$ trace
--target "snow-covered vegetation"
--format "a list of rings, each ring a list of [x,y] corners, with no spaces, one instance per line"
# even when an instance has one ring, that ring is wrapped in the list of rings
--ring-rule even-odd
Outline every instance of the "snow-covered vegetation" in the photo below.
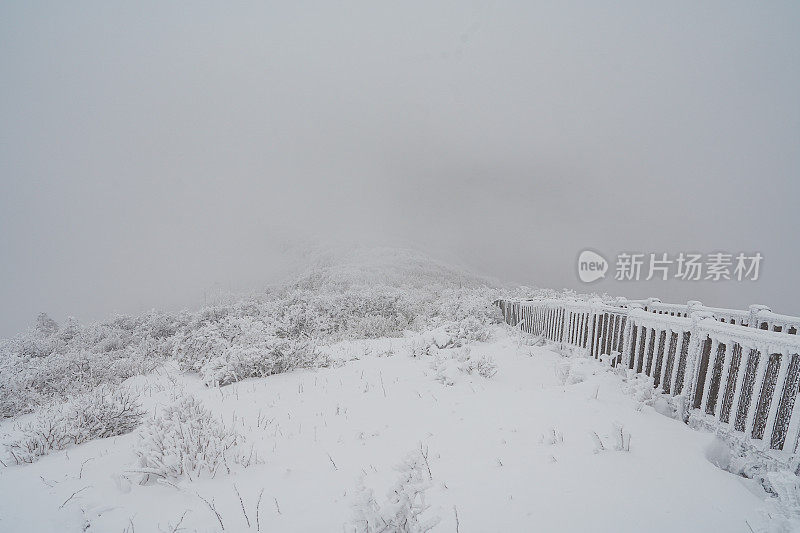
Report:
[[[40,409],[32,419],[19,426],[19,435],[6,444],[9,453],[17,464],[29,463],[46,454],[95,439],[104,438],[129,433],[138,426],[145,414],[136,399],[126,390],[113,391],[104,385],[87,393],[66,399],[63,403],[55,402],[44,409]]]
[[[224,422],[210,412],[193,396],[182,396],[166,407],[155,417],[147,421],[140,434],[136,449],[139,470],[142,475],[141,483],[157,479],[178,479],[185,476],[192,480],[204,475],[213,478],[221,467],[229,474],[232,466],[249,466],[254,459],[252,447],[249,454],[244,450],[244,437],[234,428],[227,428]]]
[[[326,367],[333,363],[321,347],[344,340],[400,337],[409,331],[436,331],[437,349],[460,347],[489,338],[491,325],[499,322],[500,316],[492,302],[499,295],[498,288],[485,280],[435,262],[415,252],[390,250],[355,250],[343,255],[319,254],[307,269],[284,283],[253,295],[191,311],[174,314],[153,311],[139,316],[118,316],[106,321],[82,325],[70,317],[63,326],[42,313],[30,330],[0,345],[0,416],[10,419],[34,412],[34,418],[20,429],[22,434],[4,445],[15,462],[29,462],[46,453],[88,440],[130,432],[142,418],[135,402],[123,391],[110,395],[109,390],[133,376],[148,374],[170,362],[185,372],[199,375],[205,386],[220,387],[248,378],[264,377],[297,369]],[[200,405],[185,398],[179,408],[171,407],[145,427],[151,439],[139,454],[142,467],[153,468],[156,475],[173,476],[201,468],[216,473],[218,458],[238,440],[227,441]],[[200,432],[199,440],[219,441],[219,450],[186,450],[168,434],[174,430],[185,436],[184,423]],[[494,372],[491,360],[472,360],[462,357],[460,369],[490,377]],[[115,426],[106,427],[93,418],[108,415]],[[169,467],[163,465],[166,457],[180,459]],[[189,419],[175,418],[182,409],[187,411]]]
[[[408,330],[423,331],[440,327],[447,335],[446,346],[457,346],[488,339],[489,326],[500,318],[492,302],[499,292],[481,279],[427,260],[411,252],[396,253],[384,250],[377,252],[356,252],[339,261],[329,257],[317,258],[315,265],[286,283],[238,301],[175,314],[152,312],[135,317],[119,316],[103,322],[81,325],[71,318],[62,327],[44,314],[38,317],[35,327],[15,338],[0,343],[0,417],[12,417],[31,412],[48,403],[90,391],[103,384],[116,385],[133,375],[146,374],[169,360],[176,360],[182,370],[200,374],[208,386],[220,386],[251,377],[261,377],[294,369],[326,366],[330,363],[317,349],[319,345],[344,339],[398,337]]]
[[[103,384],[117,385],[129,377],[150,372],[166,360],[172,349],[172,338],[180,326],[178,317],[162,313],[153,312],[136,317],[118,317],[102,323],[93,323],[83,326],[71,318],[61,328],[45,316],[40,316],[35,328],[15,338],[3,342],[0,346],[0,417],[11,417],[31,412],[40,406],[75,395],[88,392]],[[51,324],[48,328],[37,327],[43,323]]]
[[[362,479],[357,490],[354,504],[353,531],[357,533],[377,533],[381,532],[402,533],[424,533],[430,530],[441,521],[436,515],[430,516],[430,506],[426,502],[426,492],[432,487],[432,477],[427,458],[428,452],[420,444],[420,449],[408,454],[396,468],[399,474],[398,479],[388,492],[386,500],[383,505],[376,500],[373,490],[365,486]]]

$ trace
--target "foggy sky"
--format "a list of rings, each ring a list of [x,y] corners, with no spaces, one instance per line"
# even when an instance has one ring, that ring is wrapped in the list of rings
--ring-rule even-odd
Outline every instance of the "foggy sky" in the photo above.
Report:
[[[763,302],[778,312],[800,314],[797,274],[800,183],[800,5],[795,2],[550,2],[328,2],[174,3],[151,2],[5,2],[0,5],[0,337],[25,329],[39,311],[88,320],[121,313],[196,304],[212,287],[241,288],[267,283],[277,274],[285,245],[310,239],[410,246],[458,259],[500,279],[547,287],[566,287],[675,302],[698,299],[709,305],[736,307]],[[761,252],[765,257],[759,282],[601,282],[587,286],[578,282],[574,261],[584,247],[598,250],[611,260],[618,252]]]

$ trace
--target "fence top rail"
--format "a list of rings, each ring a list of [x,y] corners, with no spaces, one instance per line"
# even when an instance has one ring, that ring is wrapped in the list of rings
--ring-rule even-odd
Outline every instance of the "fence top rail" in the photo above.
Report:
[[[712,313],[716,316],[734,317],[744,319],[749,319],[750,315],[750,311],[723,308],[719,308],[703,306],[699,306],[694,309]]]
[[[666,315],[660,315],[649,312],[642,309],[634,309],[629,311],[628,315],[633,322],[637,325],[659,329],[669,329],[673,331],[687,331],[693,327],[693,321],[691,318]]]
[[[711,338],[726,344],[731,342],[739,344],[744,348],[767,349],[769,353],[779,353],[800,354],[800,338],[796,335],[787,335],[779,332],[739,326],[733,324],[718,322],[711,318],[706,318],[699,321],[699,330],[701,334],[706,334]]]
[[[518,303],[527,306],[541,306],[574,307],[588,306],[592,305],[588,302],[575,300],[547,298],[545,299],[512,300],[506,300],[512,303]]]
[[[800,326],[800,317],[793,316],[774,313],[768,310],[760,310],[757,316],[761,321],[771,322],[778,325],[789,325],[797,327]]]
[[[711,317],[702,318],[697,319],[667,315],[658,315],[639,309],[629,311],[629,317],[633,324],[659,330],[670,330],[674,332],[680,332],[692,330],[696,323],[698,332],[703,337],[707,336],[724,344],[736,343],[746,348],[762,349],[766,347],[772,353],[785,353],[800,354],[800,337],[793,335],[787,335],[777,332],[745,327],[729,323],[719,322]]]
[[[653,299],[644,299],[630,300],[623,297],[619,297],[614,300],[608,303],[611,305],[622,307],[626,307],[632,304],[637,304],[643,306],[647,305],[653,301]]]
[[[686,304],[678,304],[658,302],[651,302],[646,304],[648,308],[655,309],[664,310],[685,311],[690,307]]]
[[[698,302],[690,302],[686,304],[679,304],[665,303],[653,298],[642,300],[628,300],[624,298],[618,298],[612,301],[603,302],[598,299],[590,300],[547,298],[545,299],[508,299],[507,302],[531,306],[548,306],[568,308],[578,312],[594,312],[623,313],[633,308],[643,307],[652,314],[663,316],[671,312],[679,314],[690,314],[696,312],[702,312],[709,313],[718,319],[722,318],[739,322],[757,328],[759,324],[766,322],[772,325],[785,327],[780,333],[785,335],[787,327],[794,327],[796,331],[800,329],[800,317],[775,313],[764,306],[753,305],[749,310],[731,309],[705,306]],[[750,324],[751,320],[759,323]]]
[[[505,300],[511,303],[517,303],[523,306],[534,307],[539,306],[564,308],[574,312],[582,312],[586,313],[593,312],[602,312],[618,314],[625,314],[627,310],[601,301],[587,301],[549,298],[549,299],[511,300]]]

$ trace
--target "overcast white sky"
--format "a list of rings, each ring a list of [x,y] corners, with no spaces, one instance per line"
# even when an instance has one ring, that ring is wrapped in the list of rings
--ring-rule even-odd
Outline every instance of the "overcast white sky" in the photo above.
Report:
[[[43,310],[60,320],[70,314],[86,320],[121,312],[196,304],[205,288],[253,286],[273,278],[283,244],[310,238],[412,246],[459,259],[501,279],[545,286],[581,288],[574,269],[577,254],[588,246],[611,258],[619,252],[760,251],[765,257],[759,282],[601,282],[585,288],[632,296],[659,296],[665,301],[703,300],[706,304],[739,307],[758,301],[780,312],[800,314],[798,279],[800,211],[800,5],[796,2],[401,2],[63,2],[0,3],[0,336],[18,332]]]

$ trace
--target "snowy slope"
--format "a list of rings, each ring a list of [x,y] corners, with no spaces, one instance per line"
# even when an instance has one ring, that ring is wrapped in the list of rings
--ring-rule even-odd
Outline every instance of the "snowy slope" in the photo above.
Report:
[[[455,371],[452,386],[437,381],[436,358],[449,358],[455,350],[437,350],[437,355],[410,357],[415,338],[343,342],[330,347],[331,354],[347,363],[335,368],[301,371],[242,382],[220,389],[205,388],[195,378],[174,372],[130,379],[124,385],[138,392],[151,410],[179,393],[192,394],[245,435],[262,463],[211,479],[139,486],[134,470],[136,433],[98,441],[50,455],[31,465],[0,469],[0,528],[4,531],[79,531],[87,523],[92,531],[170,531],[183,515],[182,527],[189,531],[220,531],[220,524],[201,497],[214,504],[227,531],[256,531],[256,502],[263,489],[258,515],[261,531],[352,531],[354,493],[361,477],[380,502],[399,474],[393,467],[422,445],[428,454],[432,479],[426,515],[441,518],[434,531],[454,531],[457,511],[460,531],[749,531],[765,524],[766,497],[754,483],[717,469],[705,456],[713,436],[689,428],[636,401],[620,378],[594,361],[581,358],[566,359],[549,350],[522,345],[498,325],[493,342],[473,345],[470,356],[493,355],[499,370],[492,379]],[[629,451],[615,451],[617,427],[630,434]],[[249,529],[235,489],[241,494],[250,524]],[[605,449],[599,451],[595,432]]]
[[[800,492],[791,479],[781,500],[766,494],[759,484],[717,468],[726,452],[711,434],[695,431],[664,414],[669,410],[652,400],[651,383],[615,372],[593,359],[540,345],[501,323],[493,299],[508,291],[494,282],[404,249],[354,249],[313,254],[301,273],[259,295],[176,315],[153,313],[92,324],[55,324],[43,317],[36,329],[0,345],[0,447],[0,532],[54,531],[145,532],[170,531],[461,531],[788,531],[799,522]],[[133,398],[144,415],[118,413],[119,399]]]
[[[461,268],[438,260],[416,250],[385,247],[350,247],[346,248],[316,248],[308,252],[304,264],[299,268],[300,273],[292,279],[289,284],[303,288],[318,289],[327,285],[346,287],[358,285],[383,284],[398,287],[436,287],[440,289],[458,287],[499,286],[499,281],[475,274],[465,268]]]

